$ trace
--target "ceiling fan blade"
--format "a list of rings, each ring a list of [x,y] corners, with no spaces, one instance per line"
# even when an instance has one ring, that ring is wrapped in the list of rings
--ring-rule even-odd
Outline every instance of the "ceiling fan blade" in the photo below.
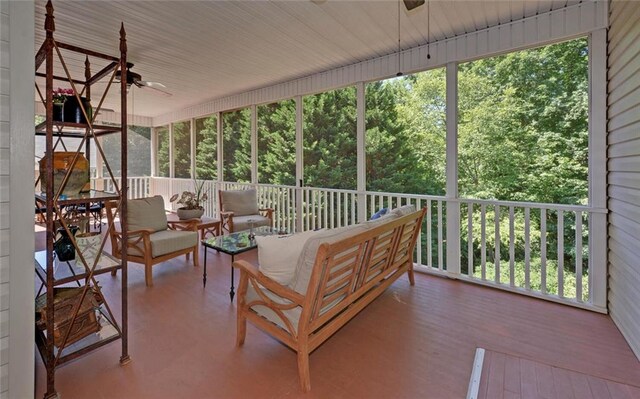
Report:
[[[424,4],[425,2],[425,0],[403,0],[405,6],[408,11],[410,11]]]
[[[141,86],[139,87],[144,87],[155,91],[156,93],[167,97],[172,96],[172,93],[170,93],[157,87],[151,86]]]
[[[157,88],[165,88],[167,87],[163,84],[158,82],[146,81],[137,81],[136,83],[142,86]]]

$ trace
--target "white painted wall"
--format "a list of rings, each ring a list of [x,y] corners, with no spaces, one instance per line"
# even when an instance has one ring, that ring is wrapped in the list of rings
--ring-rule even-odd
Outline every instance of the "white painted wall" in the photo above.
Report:
[[[34,138],[33,134],[34,114],[33,102],[34,90],[34,3],[1,0],[0,6],[0,209],[0,398],[26,398],[34,396],[34,312],[33,289],[34,285],[33,258],[34,243],[33,224],[33,204],[25,198],[33,198],[33,187],[23,182],[33,180]]]
[[[640,2],[616,0],[611,3],[610,14],[610,28],[608,34],[608,159],[608,191],[609,225],[608,229],[609,261],[609,305],[610,315],[636,354],[640,359],[640,256]]]

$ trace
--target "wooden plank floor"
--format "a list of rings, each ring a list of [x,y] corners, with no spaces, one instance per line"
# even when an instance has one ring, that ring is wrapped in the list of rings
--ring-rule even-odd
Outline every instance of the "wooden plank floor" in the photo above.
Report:
[[[629,385],[550,365],[524,358],[493,351],[485,351],[483,368],[478,397],[480,399],[609,399],[635,399],[640,398],[640,387]]]
[[[130,365],[119,366],[120,342],[115,342],[58,369],[56,386],[64,398],[429,398],[465,398],[476,346],[619,383],[640,386],[640,364],[608,316],[457,281],[418,274],[414,288],[403,277],[310,356],[312,392],[305,395],[299,389],[295,353],[249,324],[246,342],[242,348],[235,348],[235,303],[229,303],[230,256],[209,252],[208,287],[202,287],[202,265],[196,268],[183,257],[154,267],[154,288],[145,287],[142,265],[130,264],[129,303]],[[101,275],[99,280],[113,309],[119,309],[119,275]],[[45,371],[36,353],[36,397],[42,397],[45,385]],[[255,262],[255,251],[239,257]],[[36,243],[42,249],[44,235],[38,232]]]

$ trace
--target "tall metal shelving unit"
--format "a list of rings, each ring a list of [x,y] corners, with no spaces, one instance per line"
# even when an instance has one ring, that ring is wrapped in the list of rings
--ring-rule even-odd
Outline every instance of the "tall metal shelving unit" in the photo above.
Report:
[[[103,235],[100,246],[100,260],[89,265],[78,249],[77,242],[71,233],[62,211],[65,206],[85,204],[108,201],[117,201],[117,212],[122,226],[123,242],[127,242],[126,220],[127,204],[127,75],[128,69],[126,35],[123,24],[120,28],[119,56],[113,56],[54,40],[55,27],[52,2],[48,0],[46,7],[45,31],[47,36],[35,57],[36,79],[45,79],[45,89],[43,94],[36,81],[36,91],[46,108],[46,120],[36,127],[36,135],[46,136],[46,173],[46,191],[35,194],[46,205],[46,250],[35,254],[36,273],[46,291],[46,308],[44,312],[46,327],[42,330],[36,327],[36,343],[47,372],[47,384],[45,398],[58,397],[55,387],[55,374],[56,368],[95,349],[120,339],[122,346],[120,361],[123,365],[129,362],[127,331],[127,268],[126,245],[122,250],[122,260],[116,260],[104,251],[107,235]],[[69,326],[74,326],[85,296],[97,294],[102,300],[99,307],[94,310],[101,326],[100,332],[91,334],[67,346],[67,341],[73,327],[67,329],[61,344],[54,346],[55,311],[54,306],[55,288],[71,284],[81,288],[81,295],[72,308]],[[93,191],[64,198],[61,194],[79,157],[83,144],[89,152],[89,140],[94,140],[96,149],[105,161],[105,166],[116,192]],[[87,123],[76,123],[53,121],[53,99],[54,81],[60,81],[70,85]],[[81,142],[61,183],[61,187],[54,191],[54,169],[53,152],[63,137],[78,137]],[[119,71],[120,101],[121,126],[109,126],[94,124],[95,116],[99,111],[116,77]],[[118,269],[122,269],[121,286],[121,307],[119,323],[97,284],[96,275],[109,272],[115,273]],[[60,224],[66,231],[76,249],[75,273],[69,264],[70,273],[65,273],[54,257],[55,223]],[[104,134],[114,134],[120,133],[121,143],[121,188],[108,163],[100,143],[96,138]],[[90,101],[92,85],[106,77],[110,78],[96,108],[93,113],[82,105],[81,94]],[[85,57],[84,78],[79,79],[72,77],[62,52],[79,54]],[[107,65],[94,74],[91,73],[91,59],[106,60]],[[65,73],[56,75],[54,71],[57,63]],[[37,72],[44,63],[45,72]]]

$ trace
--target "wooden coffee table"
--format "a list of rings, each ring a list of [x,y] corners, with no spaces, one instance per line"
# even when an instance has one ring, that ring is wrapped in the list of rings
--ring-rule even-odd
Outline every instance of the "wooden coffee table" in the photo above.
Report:
[[[203,216],[201,217],[197,227],[199,232],[200,240],[204,240],[211,236],[215,237],[221,235],[221,222],[219,219],[211,218]],[[172,212],[167,214],[167,219],[170,221],[181,221],[176,214]]]
[[[233,263],[236,255],[258,248],[255,238],[250,239],[248,230],[238,232],[202,240],[201,242],[204,247],[204,259],[203,282],[203,286],[206,286],[207,274],[207,249],[210,248],[227,254],[231,256],[231,286],[229,294],[232,302],[235,295],[234,278],[234,272]],[[284,233],[274,228],[266,226],[254,228],[254,234],[257,236],[264,236],[275,235]]]

